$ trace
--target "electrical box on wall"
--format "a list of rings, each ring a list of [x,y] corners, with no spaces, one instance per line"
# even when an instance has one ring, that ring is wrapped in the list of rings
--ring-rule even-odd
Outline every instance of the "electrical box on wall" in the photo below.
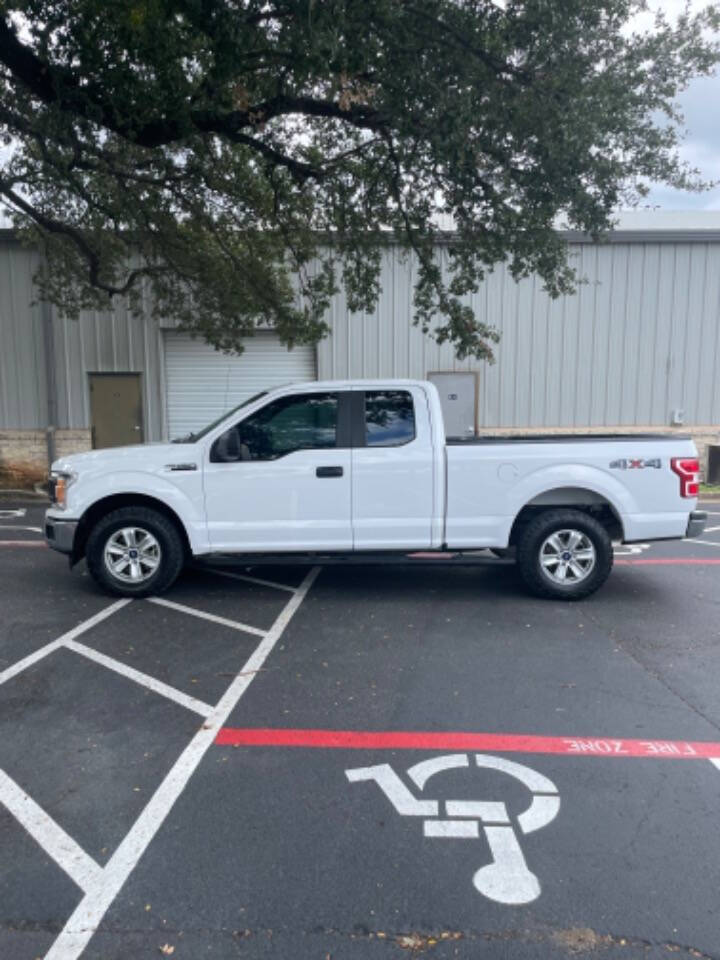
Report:
[[[685,424],[685,413],[684,409],[680,408],[675,408],[671,410],[671,425],[676,426],[681,426]]]

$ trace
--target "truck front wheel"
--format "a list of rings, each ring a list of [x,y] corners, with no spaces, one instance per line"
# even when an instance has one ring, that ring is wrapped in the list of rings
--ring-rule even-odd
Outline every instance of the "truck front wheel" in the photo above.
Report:
[[[113,511],[100,519],[91,530],[86,544],[86,558],[89,571],[98,584],[114,594],[129,597],[141,597],[161,593],[173,583],[183,568],[185,557],[183,542],[175,524],[160,512],[144,507],[127,506]]]
[[[613,563],[612,541],[605,527],[591,516],[579,510],[559,509],[542,512],[525,527],[519,539],[517,556],[520,573],[527,586],[535,595],[556,599],[574,600],[581,599],[593,593],[605,582],[611,571]]]

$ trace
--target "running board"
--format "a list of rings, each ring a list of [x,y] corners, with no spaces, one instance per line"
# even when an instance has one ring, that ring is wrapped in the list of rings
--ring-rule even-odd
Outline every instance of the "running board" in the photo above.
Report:
[[[326,566],[390,564],[412,566],[515,566],[515,558],[500,558],[483,551],[462,552],[436,551],[422,551],[414,553],[381,552],[339,553],[302,553],[259,554],[218,553],[196,556],[193,560],[205,565],[235,565],[247,567],[266,565],[284,566],[295,565],[313,565]]]

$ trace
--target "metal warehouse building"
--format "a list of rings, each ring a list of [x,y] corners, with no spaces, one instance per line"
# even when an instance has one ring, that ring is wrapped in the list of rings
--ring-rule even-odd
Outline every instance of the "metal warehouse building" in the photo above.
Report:
[[[335,298],[328,317],[332,334],[316,347],[284,348],[270,330],[258,331],[240,357],[225,355],[163,323],[131,313],[120,300],[111,313],[84,313],[78,322],[62,318],[49,304],[34,302],[32,279],[39,255],[18,243],[9,230],[0,235],[0,472],[41,477],[52,454],[120,443],[171,438],[201,426],[260,389],[290,381],[353,377],[430,377],[439,385],[450,433],[565,429],[675,427],[694,433],[701,446],[720,441],[720,213],[651,213],[625,214],[607,243],[595,244],[580,235],[566,234],[572,261],[586,280],[575,295],[551,301],[534,277],[516,284],[504,268],[497,269],[470,300],[478,314],[502,332],[495,365],[456,360],[451,346],[437,344],[412,325],[413,263],[389,242],[383,254],[380,299],[373,314],[350,314],[342,294]]]

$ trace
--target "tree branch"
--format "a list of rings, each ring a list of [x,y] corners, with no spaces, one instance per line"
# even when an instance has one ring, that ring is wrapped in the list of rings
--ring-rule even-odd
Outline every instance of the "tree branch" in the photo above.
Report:
[[[205,109],[189,110],[186,122],[164,116],[136,127],[131,123],[120,122],[112,105],[107,102],[100,87],[91,83],[81,85],[76,75],[67,68],[45,62],[20,41],[13,28],[4,18],[0,18],[0,59],[34,96],[49,105],[55,105],[104,128],[141,147],[155,148],[184,139],[196,132],[215,134],[233,139],[245,128],[256,126],[278,116],[296,114],[342,120],[360,128],[379,129],[383,123],[378,112],[368,107],[354,104],[343,110],[335,101],[283,94],[242,110],[221,112]],[[258,140],[252,140],[257,150],[272,150]]]
[[[82,231],[65,222],[61,222],[41,212],[13,190],[11,184],[0,177],[0,194],[6,197],[15,208],[21,211],[46,231],[54,235],[63,235],[69,238],[87,262],[88,268],[88,280],[91,286],[104,292],[110,297],[126,295],[139,277],[156,275],[169,272],[169,268],[159,265],[150,265],[134,269],[129,272],[124,283],[120,286],[107,283],[100,277],[101,259],[85,238]]]

